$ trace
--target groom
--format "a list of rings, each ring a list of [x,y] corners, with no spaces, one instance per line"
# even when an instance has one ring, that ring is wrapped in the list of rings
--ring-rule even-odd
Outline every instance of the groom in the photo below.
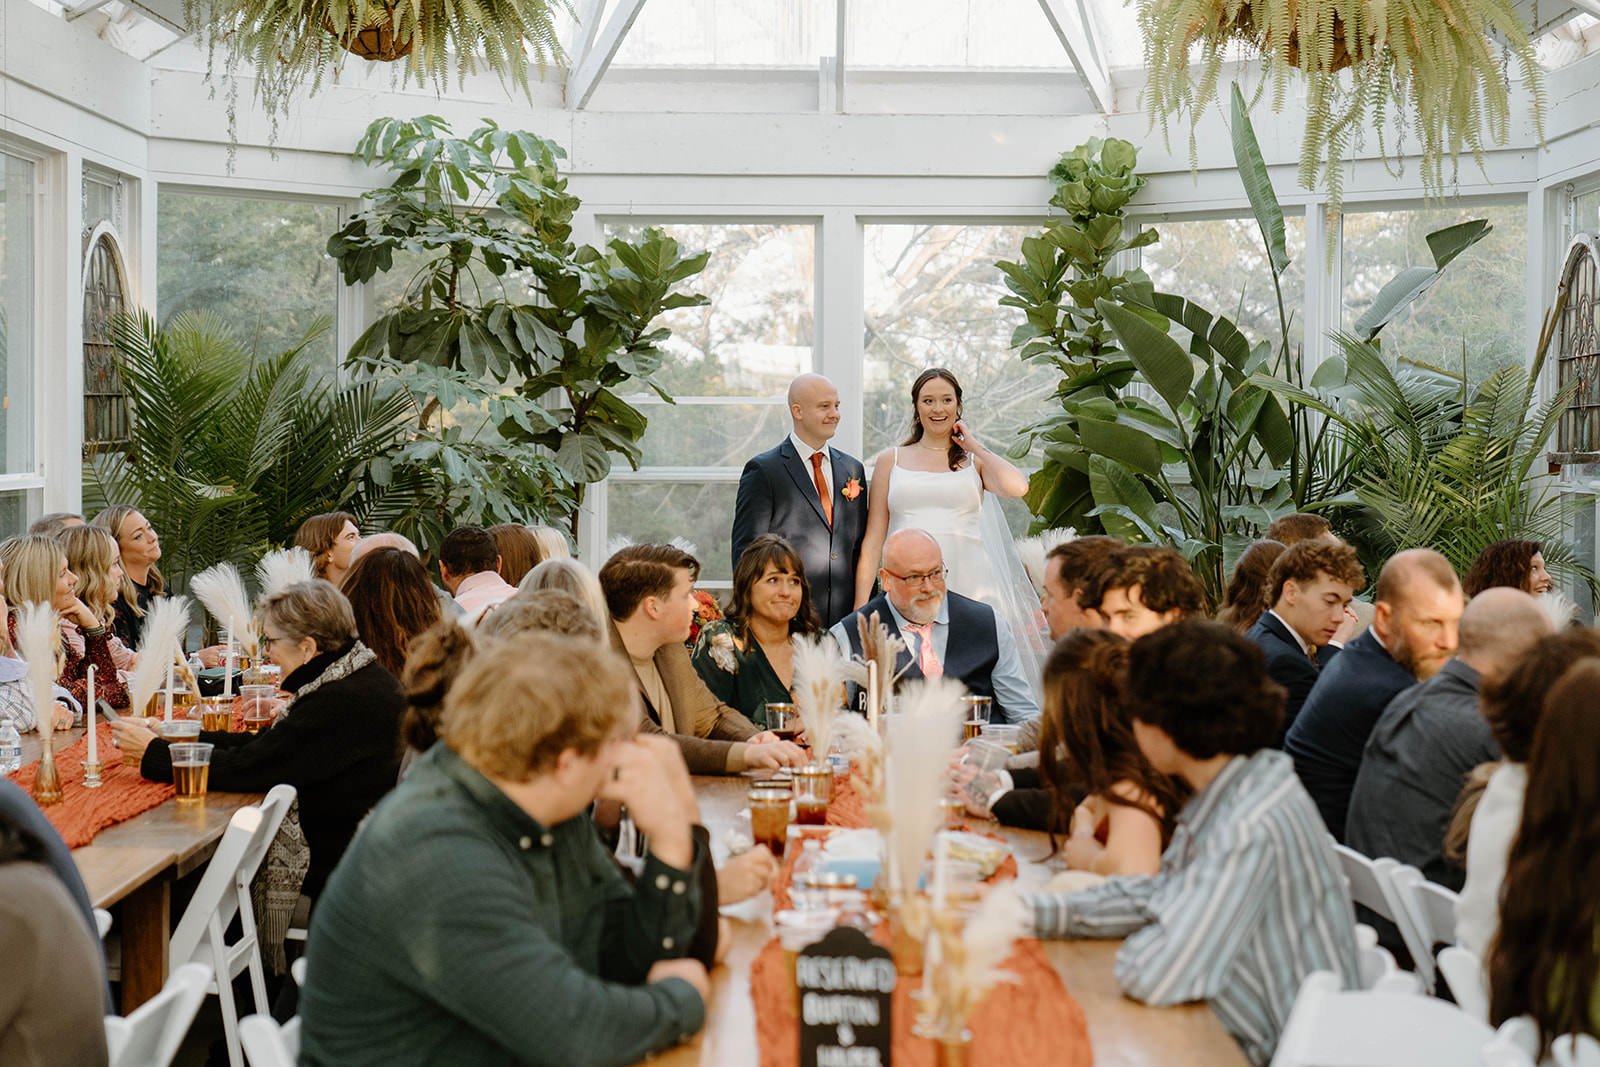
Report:
[[[791,381],[787,396],[794,430],[778,446],[751,459],[745,466],[739,482],[732,531],[732,556],[735,569],[746,546],[757,536],[767,533],[779,534],[796,549],[804,566],[814,606],[825,628],[832,625],[853,610],[855,569],[865,531],[868,511],[864,467],[858,459],[828,447],[840,420],[839,392],[826,377],[808,372]]]

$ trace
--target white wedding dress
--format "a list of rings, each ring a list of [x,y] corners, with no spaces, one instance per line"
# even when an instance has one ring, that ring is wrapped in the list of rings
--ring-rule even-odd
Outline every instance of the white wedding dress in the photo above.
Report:
[[[994,568],[984,544],[981,525],[984,491],[980,475],[970,463],[958,470],[933,472],[909,469],[898,464],[898,448],[888,490],[889,533],[908,528],[926,530],[939,542],[948,571],[947,588],[963,595],[993,605],[998,588]]]
[[[889,532],[909,528],[924,529],[939,542],[948,571],[947,588],[991,607],[1010,630],[1014,638],[1023,673],[1037,700],[1040,696],[1042,665],[1049,646],[1038,594],[1028,578],[996,498],[985,492],[980,475],[971,463],[955,471],[926,472],[899,466],[897,447],[888,490]]]

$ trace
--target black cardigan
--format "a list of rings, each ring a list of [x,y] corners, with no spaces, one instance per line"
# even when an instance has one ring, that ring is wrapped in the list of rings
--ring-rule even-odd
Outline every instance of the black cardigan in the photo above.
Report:
[[[372,662],[297,699],[287,715],[258,735],[203,731],[201,740],[214,744],[208,788],[224,792],[264,792],[283,782],[294,786],[298,792],[301,824],[310,852],[310,867],[302,892],[314,898],[348,846],[361,819],[397,783],[400,722],[406,704],[399,681],[379,663]],[[294,692],[317,678],[349,651],[349,647],[314,658],[285,678],[284,688]],[[141,765],[142,776],[155,781],[172,781],[168,742],[157,739],[147,747]]]

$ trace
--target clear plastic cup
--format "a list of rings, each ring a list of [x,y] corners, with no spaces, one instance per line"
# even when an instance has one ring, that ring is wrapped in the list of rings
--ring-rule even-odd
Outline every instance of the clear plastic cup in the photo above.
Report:
[[[198,720],[174,718],[170,721],[161,721],[158,726],[158,731],[161,737],[174,742],[192,741],[197,740],[201,732],[202,725]]]
[[[261,684],[242,685],[236,703],[243,709],[243,729],[253,734],[270,725],[274,720],[278,697],[278,691],[275,685]]]
[[[976,767],[982,772],[991,772],[1003,769],[1012,753],[1006,746],[985,738],[979,738],[967,743],[967,754],[962,762]]]
[[[190,801],[203,800],[207,793],[210,761],[214,745],[202,742],[173,743],[169,749],[172,761],[173,781],[176,788],[176,796],[179,801]]]
[[[1015,754],[1018,749],[1020,727],[1016,725],[991,723],[983,727],[980,733],[979,740],[989,741],[1007,748],[1009,754]]]

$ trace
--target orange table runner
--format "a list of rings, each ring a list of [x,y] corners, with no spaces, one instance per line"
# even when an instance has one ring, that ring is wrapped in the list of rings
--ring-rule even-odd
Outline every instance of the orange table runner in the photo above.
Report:
[[[1002,968],[1017,980],[998,985],[975,1010],[968,1024],[973,1036],[969,1051],[972,1065],[1045,1064],[1062,1067],[1091,1067],[1093,1056],[1085,1016],[1035,939],[1020,941]],[[766,945],[751,966],[751,988],[762,1067],[799,1067],[799,1030],[796,996],[780,942],[775,938]],[[788,846],[772,891],[775,911],[790,908],[790,888],[795,864],[807,838],[825,838],[833,828],[858,828],[867,825],[862,798],[849,779],[836,779],[826,827],[800,827],[798,840]],[[910,995],[921,986],[921,977],[902,976],[893,994],[893,1061],[897,1067],[935,1067],[939,1049],[933,1041],[911,1033],[918,1007]],[[1016,858],[1010,854],[988,881],[1012,880],[1019,873]]]
[[[176,793],[172,785],[144,780],[136,767],[126,766],[120,762],[121,750],[113,745],[110,725],[101,721],[97,726],[98,754],[103,763],[101,788],[91,790],[84,787],[82,761],[87,757],[87,736],[55,752],[55,761],[61,782],[63,802],[41,809],[71,849],[89,844],[100,830],[124,821],[162,804]],[[18,786],[31,793],[38,767],[36,761],[8,775]]]

